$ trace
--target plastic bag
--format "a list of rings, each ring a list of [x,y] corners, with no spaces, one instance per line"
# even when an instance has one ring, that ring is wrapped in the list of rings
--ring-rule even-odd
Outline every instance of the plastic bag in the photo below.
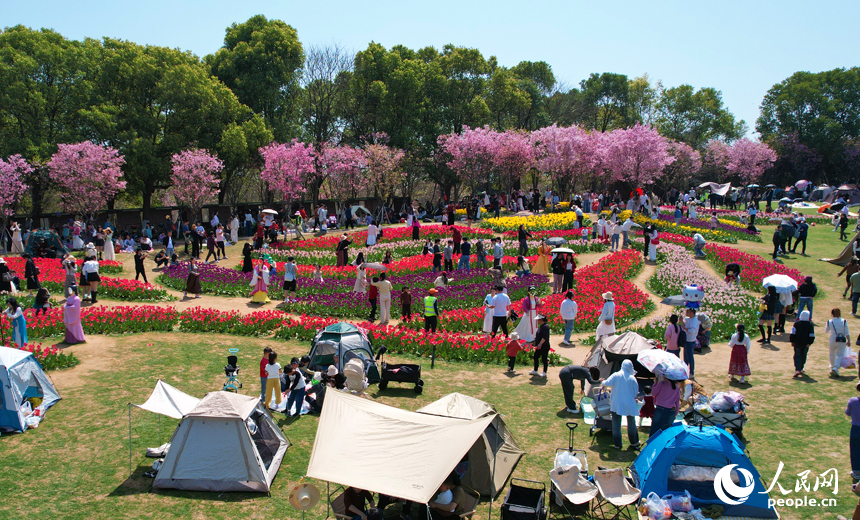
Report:
[[[650,520],[666,520],[672,516],[672,511],[668,504],[655,493],[651,492],[646,498],[640,512]]]
[[[576,467],[576,471],[582,471],[582,466],[580,460],[572,453],[566,450],[557,453],[555,460],[555,468],[565,468],[569,469],[572,467]]]
[[[857,354],[853,353],[851,347],[846,347],[843,357],[841,358],[840,365],[841,368],[853,369],[857,367]]]
[[[692,498],[689,492],[685,490],[683,495],[668,495],[663,497],[663,500],[667,502],[673,512],[689,512],[693,510],[692,502]]]

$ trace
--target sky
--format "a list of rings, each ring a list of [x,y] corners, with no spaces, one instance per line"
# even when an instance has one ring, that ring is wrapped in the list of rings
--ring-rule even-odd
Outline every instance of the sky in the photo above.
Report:
[[[429,2],[378,0],[372,2],[350,1],[301,1],[151,0],[132,2],[89,0],[84,2],[0,0],[0,28],[19,24],[34,28],[51,28],[71,39],[113,37],[135,42],[189,50],[201,57],[216,51],[222,45],[226,27],[257,14],[284,21],[295,28],[303,45],[339,44],[352,51],[363,50],[372,40],[389,48],[399,44],[416,49],[427,46],[441,47],[447,43],[479,49],[485,57],[496,56],[502,66],[512,66],[524,60],[549,62],[558,81],[574,87],[591,73],[614,72],[633,78],[647,73],[652,81],[660,80],[666,88],[687,83],[697,88],[712,87],[722,91],[725,105],[754,131],[759,106],[768,89],[798,71],[814,72],[860,65],[860,32],[855,28],[860,12],[860,1],[821,0],[817,2],[796,0],[694,1],[518,1],[436,0]]]

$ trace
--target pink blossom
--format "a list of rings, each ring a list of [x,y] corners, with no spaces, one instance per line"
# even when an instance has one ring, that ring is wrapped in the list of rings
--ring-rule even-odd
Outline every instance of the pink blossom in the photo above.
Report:
[[[114,148],[86,141],[74,144],[58,144],[58,150],[47,163],[50,179],[60,188],[61,206],[64,211],[91,217],[119,192],[126,187],[126,181],[122,180],[121,166],[125,163],[124,157]]]
[[[734,143],[728,151],[728,162],[726,166],[727,171],[730,176],[736,175],[740,177],[741,181],[745,183],[750,183],[758,180],[767,169],[770,168],[777,158],[776,153],[766,144],[758,142],[754,142],[746,138],[743,138]]]
[[[189,149],[172,156],[172,184],[165,194],[165,203],[169,204],[175,202],[190,207],[195,217],[202,205],[220,193],[218,188],[220,180],[217,174],[223,169],[223,162],[203,149]]]
[[[604,135],[602,141],[602,153],[604,160],[604,166],[612,181],[629,183],[634,186],[650,185],[662,175],[665,167],[676,160],[669,153],[667,140],[656,131],[647,126],[638,124],[626,129],[618,129]]]
[[[560,127],[554,125],[531,132],[531,141],[536,149],[536,165],[539,170],[550,175],[562,186],[575,185],[577,180],[597,172],[602,162],[599,143],[600,133],[590,133],[578,126]]]
[[[259,150],[264,159],[264,168],[261,174],[262,179],[267,183],[270,189],[281,194],[284,200],[291,200],[307,190],[304,186],[305,181],[312,178],[316,172],[314,159],[315,155],[313,147],[295,140],[290,144],[271,143]]]
[[[23,194],[27,190],[28,186],[22,182],[25,176],[32,172],[33,170],[29,163],[20,156],[16,154],[9,157],[6,161],[0,160],[0,217],[7,218],[13,214],[15,207]]]

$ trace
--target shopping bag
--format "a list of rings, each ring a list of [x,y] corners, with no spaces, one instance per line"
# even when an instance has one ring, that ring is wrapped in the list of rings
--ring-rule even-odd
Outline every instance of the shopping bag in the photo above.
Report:
[[[652,491],[646,498],[644,503],[639,511],[650,520],[666,520],[672,516],[672,511],[668,504],[661,497]]]
[[[846,347],[843,356],[840,361],[840,368],[853,369],[857,367],[857,354],[853,353],[850,347]]]

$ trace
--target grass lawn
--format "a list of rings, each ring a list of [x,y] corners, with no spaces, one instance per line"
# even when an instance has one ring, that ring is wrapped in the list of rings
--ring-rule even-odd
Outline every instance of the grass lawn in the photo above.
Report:
[[[261,349],[268,345],[277,348],[282,359],[307,352],[304,344],[214,335],[174,334],[92,338],[82,355],[84,363],[75,369],[50,373],[63,398],[48,415],[43,425],[22,435],[0,436],[0,497],[0,518],[237,518],[300,518],[302,514],[288,506],[287,492],[305,473],[318,419],[308,415],[292,423],[277,414],[276,418],[293,443],[274,482],[271,496],[237,493],[151,492],[151,479],[142,476],[153,460],[143,458],[144,448],[159,445],[158,416],[137,409],[132,411],[133,473],[129,479],[127,402],[143,403],[159,377],[193,396],[221,388],[227,347],[240,347],[242,393],[253,396],[258,390],[257,365]],[[847,461],[848,423],[842,412],[846,400],[853,394],[853,384],[821,377],[803,382],[791,380],[783,373],[767,373],[767,367],[754,367],[754,386],[741,390],[748,397],[750,421],[743,433],[753,460],[768,481],[781,460],[786,465],[779,483],[793,492],[796,474],[808,469],[815,475],[835,466],[840,473],[839,507],[830,514],[814,508],[780,511],[784,519],[833,518],[836,512],[849,515],[856,500],[850,493]],[[438,362],[432,373],[424,363],[425,394],[416,397],[409,385],[394,384],[380,396],[375,386],[370,389],[371,397],[389,405],[414,410],[450,392],[459,391],[495,404],[527,452],[513,475],[546,482],[556,448],[567,445],[567,420],[556,368],[547,380],[531,380],[522,366],[515,377],[504,375],[501,367]],[[610,434],[604,431],[591,438],[583,424],[575,439],[575,446],[587,449],[590,466],[627,467],[636,456],[633,450],[614,451]],[[699,379],[708,391],[728,388],[725,374],[703,372]],[[162,418],[163,442],[168,440],[178,421]],[[326,508],[321,504],[306,518],[324,518]],[[820,499],[830,497],[828,489],[808,494]],[[504,493],[494,502],[492,515],[497,515]],[[487,517],[488,505],[484,502],[476,518]]]

